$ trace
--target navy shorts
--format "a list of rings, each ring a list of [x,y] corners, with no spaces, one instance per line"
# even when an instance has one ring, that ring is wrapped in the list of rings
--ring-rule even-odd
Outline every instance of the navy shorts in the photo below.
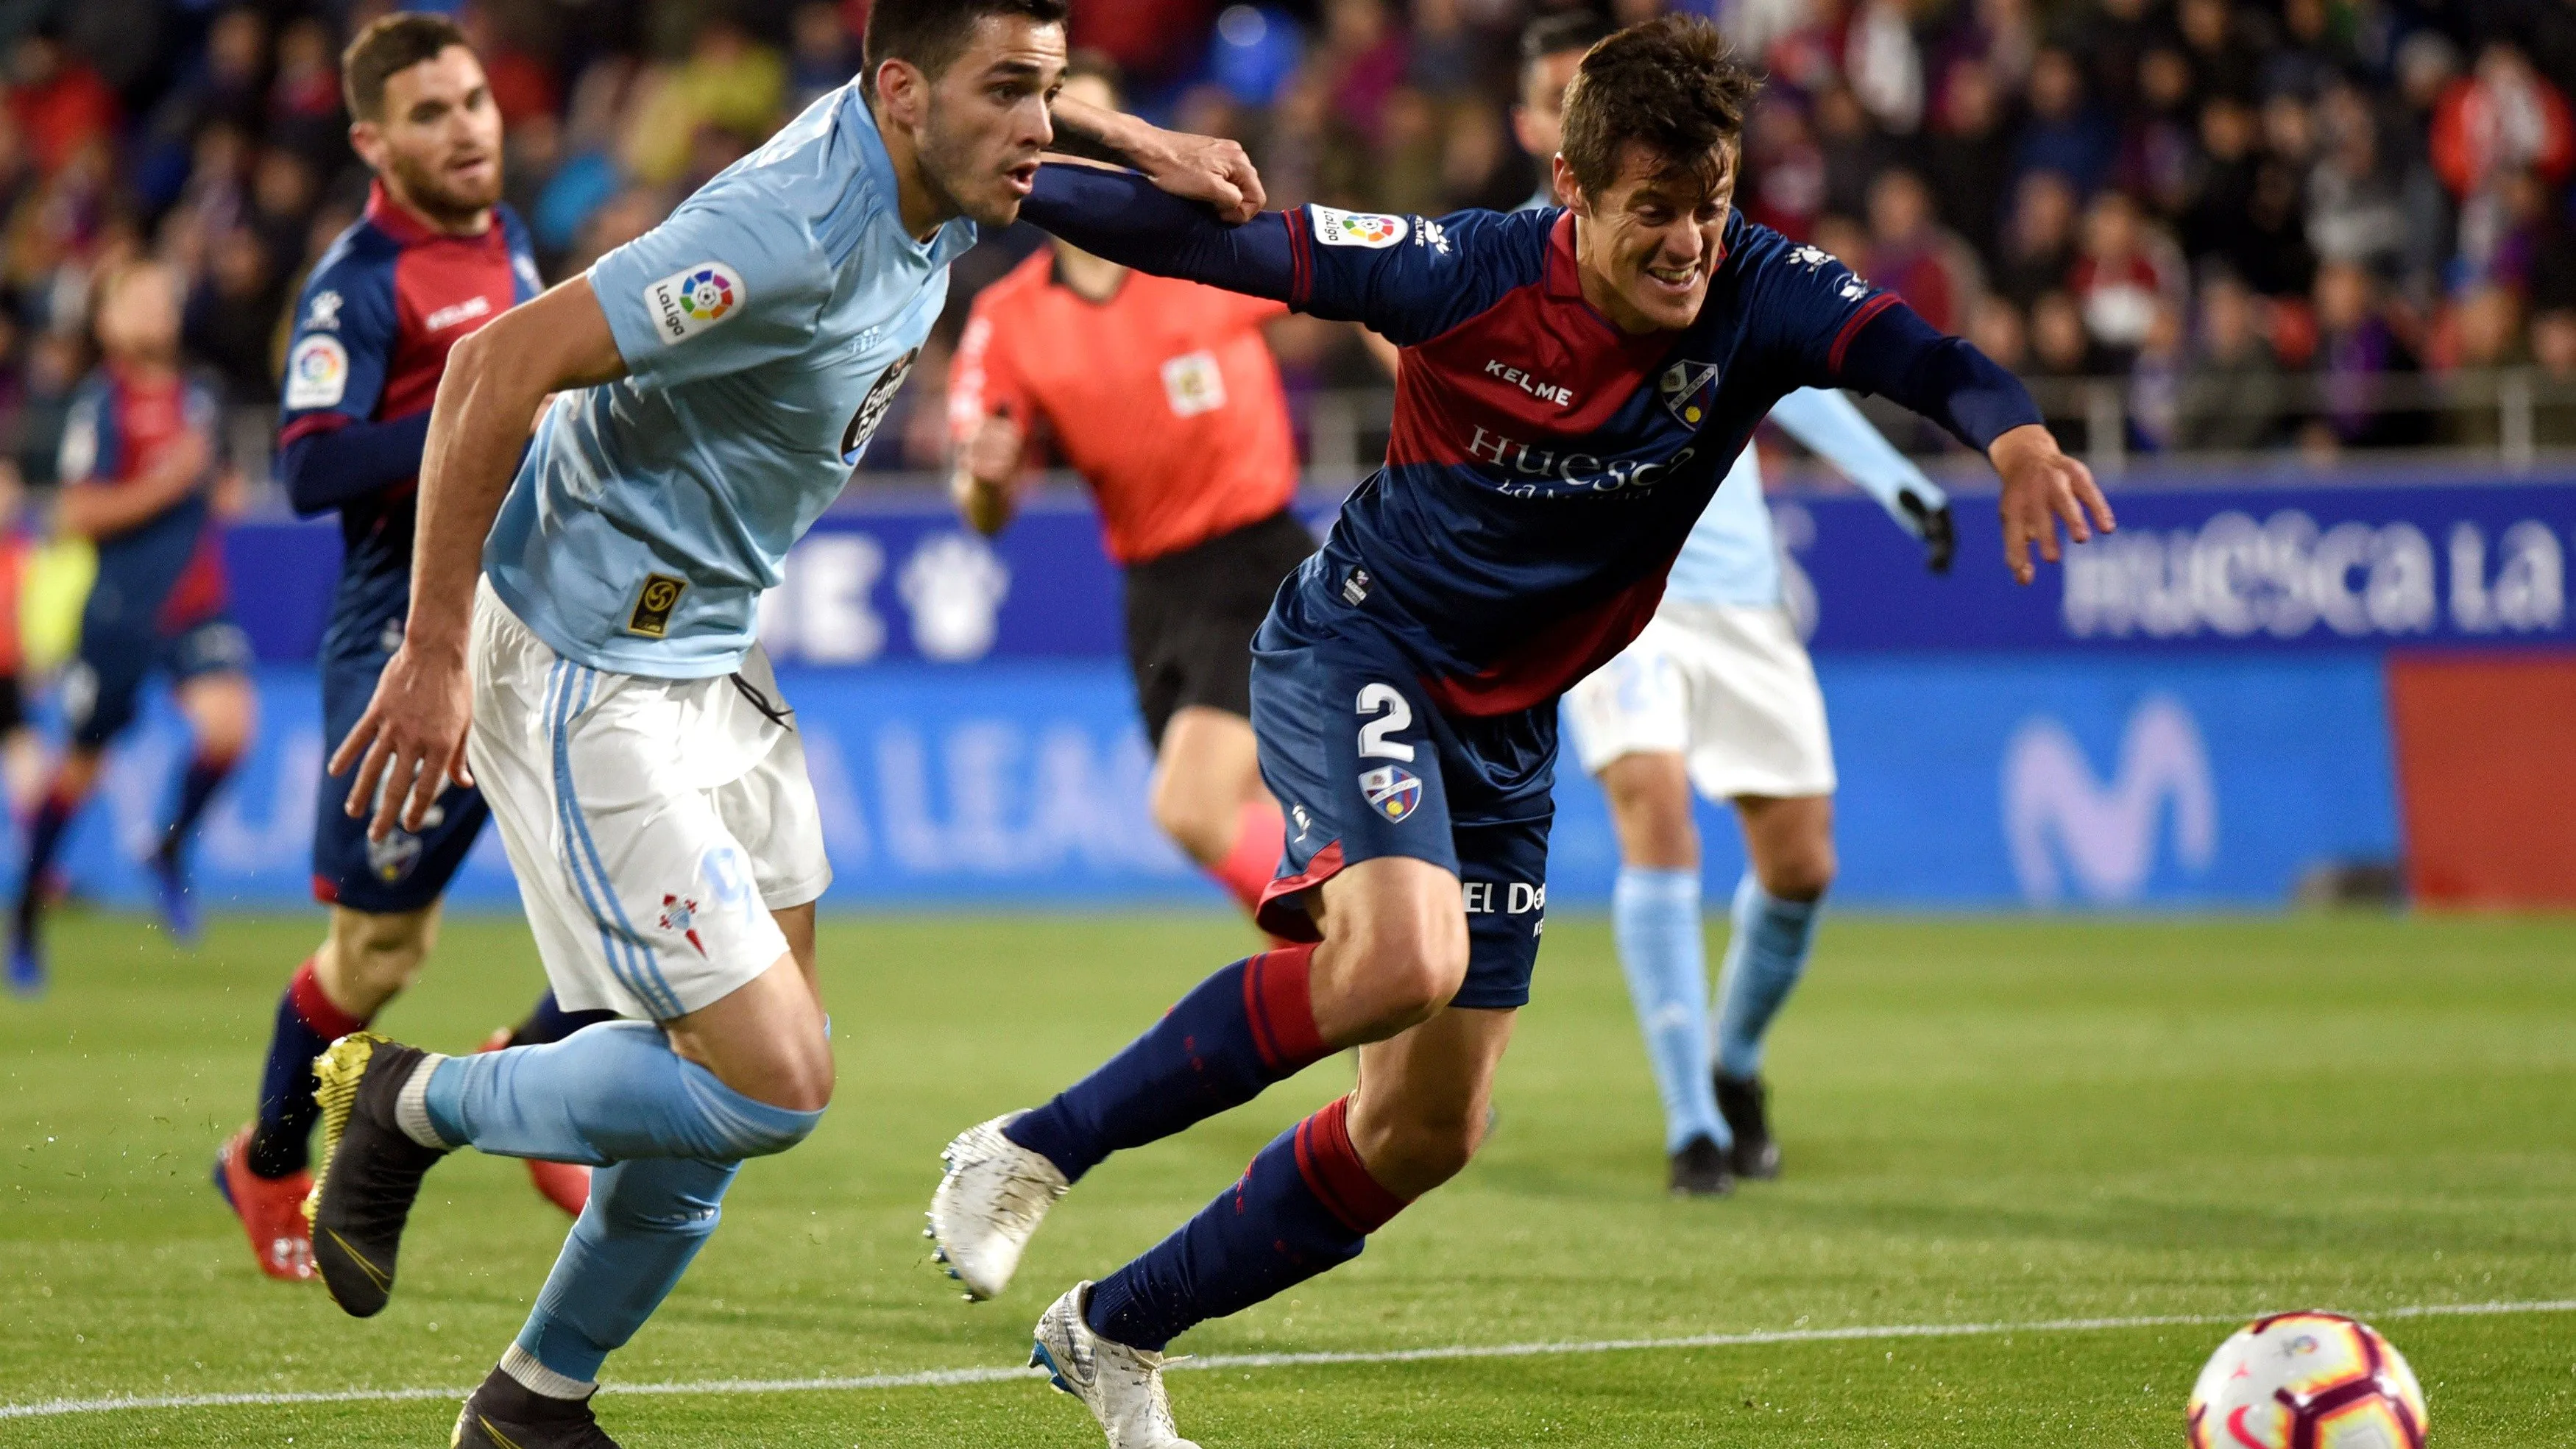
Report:
[[[1430,703],[1411,667],[1391,645],[1367,636],[1291,643],[1274,618],[1255,643],[1250,702],[1263,776],[1289,817],[1285,859],[1261,906],[1260,926],[1286,939],[1318,940],[1303,892],[1356,862],[1392,855],[1428,861],[1460,877],[1470,932],[1469,970],[1453,1006],[1507,1010],[1527,1004],[1543,923],[1557,725],[1556,705],[1484,718],[1445,715]]]
[[[246,672],[253,660],[247,636],[228,616],[218,614],[172,633],[122,627],[85,617],[74,666],[66,675],[63,688],[64,713],[76,746],[101,749],[135,721],[144,680],[155,667],[167,672],[174,685],[206,674]]]
[[[479,791],[449,786],[433,805],[423,831],[417,834],[397,828],[380,843],[367,840],[367,820],[350,818],[343,809],[351,778],[323,776],[316,799],[313,841],[313,892],[316,900],[371,914],[403,913],[425,908],[438,900],[482,830],[490,812]],[[325,762],[366,710],[383,668],[400,640],[399,630],[389,625],[377,636],[325,657],[322,663]]]

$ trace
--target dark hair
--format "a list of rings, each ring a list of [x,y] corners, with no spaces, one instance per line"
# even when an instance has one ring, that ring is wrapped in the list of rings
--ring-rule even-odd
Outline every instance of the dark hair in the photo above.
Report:
[[[1664,173],[1687,172],[1712,191],[1722,178],[1725,163],[1719,152],[1740,138],[1748,108],[1761,83],[1758,75],[1738,59],[1714,25],[1696,17],[1668,14],[1615,33],[1589,50],[1567,92],[1561,153],[1583,191],[1595,195],[1618,180],[1624,144],[1637,141],[1659,158]]]
[[[875,0],[868,13],[863,41],[863,71],[871,94],[877,69],[888,59],[904,59],[935,79],[966,49],[977,23],[985,17],[1024,16],[1040,24],[1064,24],[1069,12],[1068,0]]]
[[[1589,10],[1578,9],[1540,16],[1529,22],[1520,34],[1519,60],[1525,69],[1549,57],[1571,51],[1585,51],[1616,32],[1614,27]]]
[[[399,11],[379,17],[364,27],[345,49],[341,58],[344,98],[353,119],[381,120],[386,83],[392,75],[436,57],[452,46],[471,47],[464,31],[454,22],[440,15]]]

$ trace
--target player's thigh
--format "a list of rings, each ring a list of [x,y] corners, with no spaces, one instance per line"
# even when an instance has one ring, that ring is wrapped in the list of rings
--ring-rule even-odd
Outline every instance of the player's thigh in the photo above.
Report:
[[[1772,607],[1686,606],[1667,611],[1681,634],[1677,654],[1691,699],[1689,764],[1692,781],[1699,792],[1715,800],[1754,795],[1782,798],[1832,794],[1836,781],[1823,697],[1811,661],[1786,611]]]
[[[203,621],[164,641],[159,658],[173,680],[175,702],[192,727],[202,752],[232,755],[246,747],[256,723],[257,696],[249,674],[254,659],[246,634],[227,617]]]
[[[794,1111],[817,1111],[828,1105],[835,1077],[822,1011],[809,977],[792,954],[784,953],[768,968],[715,1001],[662,1023],[679,1055],[703,1065],[725,1085],[755,1100]]]
[[[1493,1083],[1516,1021],[1516,1010],[1451,1008],[1398,1036],[1360,1048],[1358,1084],[1348,1122],[1354,1145],[1380,1183],[1402,1196],[1414,1196],[1444,1181],[1465,1165],[1479,1147],[1489,1120]]]
[[[65,668],[60,685],[61,708],[73,747],[102,750],[136,719],[143,687],[155,657],[155,640],[148,632],[97,627],[85,623],[73,661]]]

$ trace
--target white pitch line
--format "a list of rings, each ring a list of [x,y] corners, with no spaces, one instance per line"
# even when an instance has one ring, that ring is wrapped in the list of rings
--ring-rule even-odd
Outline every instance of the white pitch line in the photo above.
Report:
[[[1667,1337],[1440,1346],[1410,1349],[1205,1355],[1177,1358],[1167,1366],[1176,1372],[1309,1366],[1393,1364],[1619,1352],[1907,1339],[1978,1337],[2031,1333],[2099,1332],[2154,1327],[2242,1324],[2261,1314],[2188,1314],[1952,1324],[1912,1324],[1736,1332]],[[430,1400],[462,1401],[470,1388],[397,1388],[62,1399],[23,1404],[0,1404],[0,1420],[128,1411]],[[1045,1378],[1043,1369],[984,1367],[854,1376],[764,1380],[747,1379],[603,1385],[602,1392],[623,1395],[721,1395],[855,1391],[972,1385]],[[2372,1310],[2371,1321],[2576,1312],[2576,1299],[2403,1306]]]

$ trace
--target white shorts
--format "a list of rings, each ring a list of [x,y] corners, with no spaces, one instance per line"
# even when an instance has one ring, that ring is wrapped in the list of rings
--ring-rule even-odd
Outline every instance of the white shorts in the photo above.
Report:
[[[478,585],[472,639],[474,698],[468,760],[500,830],[550,982],[562,1007],[664,1021],[706,1007],[755,978],[789,951],[771,911],[814,901],[832,878],[801,743],[764,653],[755,646],[736,675],[672,681],[599,671],[559,657],[483,584]]]
[[[1824,704],[1813,666],[1787,611],[1776,607],[1667,602],[1625,651],[1574,687],[1565,698],[1565,717],[1581,767],[1593,775],[1624,754],[1680,753],[1695,789],[1712,800],[1742,796],[1799,797],[1830,794],[1837,787]]]

